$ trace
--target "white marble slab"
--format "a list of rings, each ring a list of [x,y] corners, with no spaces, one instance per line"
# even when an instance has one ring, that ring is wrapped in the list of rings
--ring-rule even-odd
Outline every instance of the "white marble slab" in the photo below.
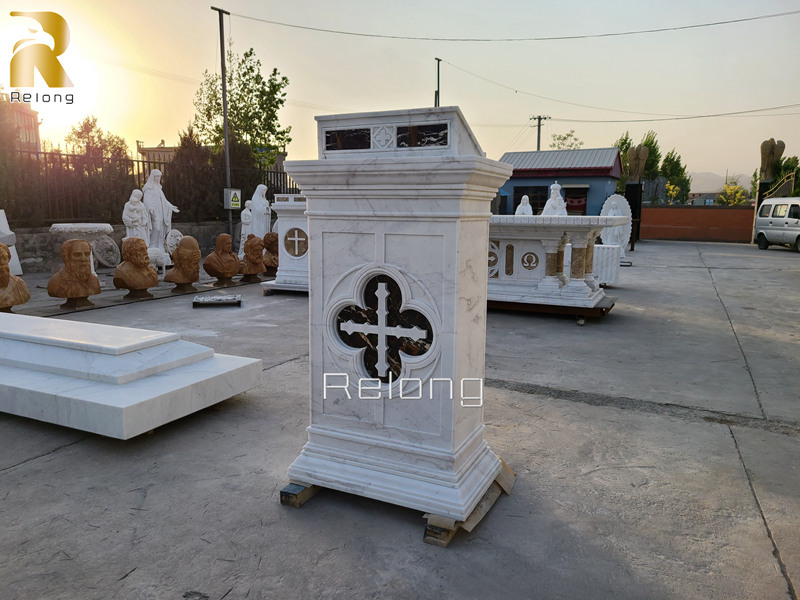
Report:
[[[216,354],[211,348],[181,340],[180,334],[0,313],[0,411],[121,439],[128,439],[257,386],[261,384],[261,360]]]
[[[64,375],[76,378],[120,384],[140,379],[181,366],[212,357],[215,353],[211,348],[183,340],[174,340],[122,354],[110,354],[9,339],[0,337],[0,364],[13,367],[26,368],[34,371]]]
[[[216,354],[210,358],[125,384],[119,385],[68,377],[62,375],[35,373],[29,370],[0,365],[0,412],[12,414],[120,439],[129,439],[212,405],[259,385],[261,381],[261,360]]]
[[[126,327],[103,325],[4,313],[0,313],[0,338],[76,349],[89,352],[118,355],[139,350],[167,342],[180,339],[180,335],[175,333],[151,331]]]

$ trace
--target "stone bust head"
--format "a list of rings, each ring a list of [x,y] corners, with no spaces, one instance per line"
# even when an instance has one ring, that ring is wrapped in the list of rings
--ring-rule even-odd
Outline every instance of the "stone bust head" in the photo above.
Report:
[[[172,255],[174,263],[174,267],[165,275],[164,280],[168,282],[180,284],[188,284],[199,280],[199,269],[201,256],[201,252],[197,240],[191,236],[183,236],[178,243],[176,248]]]

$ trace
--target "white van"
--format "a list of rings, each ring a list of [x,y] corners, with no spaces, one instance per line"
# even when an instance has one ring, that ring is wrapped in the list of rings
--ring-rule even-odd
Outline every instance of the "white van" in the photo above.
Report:
[[[756,241],[760,249],[765,249],[774,244],[787,244],[793,247],[796,251],[800,252],[800,197],[792,197],[788,198],[771,198],[764,201],[758,210],[755,226]]]

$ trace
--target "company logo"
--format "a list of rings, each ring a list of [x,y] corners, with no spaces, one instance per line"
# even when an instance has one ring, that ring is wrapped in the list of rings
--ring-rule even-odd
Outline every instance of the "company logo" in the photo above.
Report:
[[[42,32],[30,31],[39,34],[40,39],[28,38],[22,39],[15,44],[10,64],[10,87],[27,88],[34,87],[34,70],[38,70],[48,87],[74,87],[72,82],[57,57],[68,48],[70,37],[69,27],[65,19],[55,12],[41,12],[13,11],[9,14],[13,17],[25,17],[35,20],[41,26]],[[53,43],[52,47],[40,38],[47,35],[51,36]]]

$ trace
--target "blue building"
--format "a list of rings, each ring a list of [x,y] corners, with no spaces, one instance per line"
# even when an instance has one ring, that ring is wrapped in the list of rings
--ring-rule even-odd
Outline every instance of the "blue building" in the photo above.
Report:
[[[615,193],[617,182],[622,173],[619,148],[608,148],[517,152],[506,152],[499,160],[514,166],[512,176],[500,189],[500,214],[513,214],[523,195],[528,195],[534,215],[540,213],[549,195],[549,188],[556,180],[562,187],[561,193],[566,202],[569,215],[598,215],[606,199]]]

